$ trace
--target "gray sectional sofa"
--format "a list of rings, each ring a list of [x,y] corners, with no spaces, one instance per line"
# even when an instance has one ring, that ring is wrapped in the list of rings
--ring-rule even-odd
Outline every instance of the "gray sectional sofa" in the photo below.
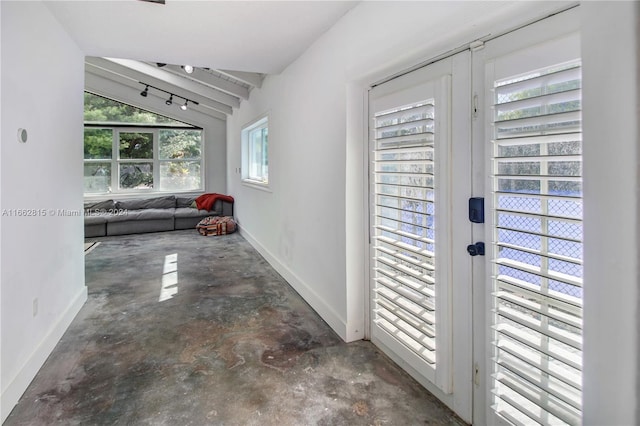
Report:
[[[92,237],[108,236],[195,228],[199,221],[210,216],[233,216],[233,203],[228,201],[216,200],[213,206],[213,210],[200,210],[194,207],[194,201],[196,197],[178,197],[172,195],[152,198],[119,200],[108,200],[97,202],[86,202],[84,207],[85,211],[85,238]]]

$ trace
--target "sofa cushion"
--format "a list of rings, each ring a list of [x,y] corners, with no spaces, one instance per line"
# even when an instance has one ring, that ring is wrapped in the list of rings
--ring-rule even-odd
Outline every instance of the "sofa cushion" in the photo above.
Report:
[[[89,215],[85,215],[84,220],[85,224],[87,225],[102,224],[106,223],[108,219],[111,215],[109,214],[93,214]]]
[[[169,219],[173,219],[175,208],[156,209],[148,208],[147,209],[131,210],[125,210],[120,214],[111,215],[108,219],[109,223],[115,222],[134,221]]]
[[[205,210],[199,210],[194,208],[184,207],[182,208],[176,208],[174,215],[176,218],[191,217],[202,217],[214,215],[217,213]]]
[[[116,208],[119,209],[131,210],[152,209],[166,209],[175,208],[176,204],[176,200],[174,195],[159,197],[146,199],[142,199],[120,200],[116,202]]]
[[[195,201],[195,197],[176,197],[176,208],[183,208],[192,207],[192,205]]]
[[[84,209],[91,211],[106,211],[115,209],[115,202],[112,200],[105,200],[103,201],[89,201],[84,204]]]

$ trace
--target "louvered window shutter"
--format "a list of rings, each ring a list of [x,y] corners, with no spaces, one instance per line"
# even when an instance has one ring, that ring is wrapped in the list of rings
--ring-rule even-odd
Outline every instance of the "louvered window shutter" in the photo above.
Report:
[[[492,179],[494,208],[492,256],[493,354],[492,390],[494,403],[493,408],[500,416],[515,424],[579,424],[581,420],[582,314],[582,246],[581,71],[579,62],[572,62],[494,82]]]
[[[429,100],[388,111],[381,112],[374,115],[375,137],[374,161],[375,191],[374,260],[375,324],[390,334],[430,365],[434,365],[436,361],[434,282],[434,231],[433,226],[434,202],[434,100]]]

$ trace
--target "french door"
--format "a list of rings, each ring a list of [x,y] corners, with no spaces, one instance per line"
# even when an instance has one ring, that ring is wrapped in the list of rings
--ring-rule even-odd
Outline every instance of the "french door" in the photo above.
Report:
[[[370,222],[370,334],[371,340],[467,422],[478,424],[580,424],[581,418],[582,315],[582,241],[581,78],[579,20],[574,9],[522,28],[392,80],[372,88],[369,93]],[[469,197],[483,198],[484,218],[469,213]]]
[[[474,69],[485,78],[479,91],[484,93],[484,151],[486,203],[489,213],[485,227],[487,246],[484,312],[489,326],[484,339],[486,347],[486,385],[485,405],[488,424],[551,425],[581,423],[582,401],[582,167],[581,68],[577,10],[572,10],[526,27],[490,42],[474,58]]]
[[[370,139],[371,333],[372,341],[398,362],[428,389],[453,407],[464,419],[471,420],[471,308],[470,260],[464,249],[470,236],[470,223],[465,220],[466,204],[470,191],[470,141],[469,116],[470,88],[470,53],[464,52],[373,88],[370,92]]]

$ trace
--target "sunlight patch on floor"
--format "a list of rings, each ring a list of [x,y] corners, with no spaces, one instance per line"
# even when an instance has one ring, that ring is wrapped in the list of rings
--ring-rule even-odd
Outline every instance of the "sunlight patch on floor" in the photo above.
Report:
[[[176,294],[178,293],[178,254],[174,253],[165,256],[164,266],[163,267],[162,280],[159,301],[160,302],[170,299]]]

